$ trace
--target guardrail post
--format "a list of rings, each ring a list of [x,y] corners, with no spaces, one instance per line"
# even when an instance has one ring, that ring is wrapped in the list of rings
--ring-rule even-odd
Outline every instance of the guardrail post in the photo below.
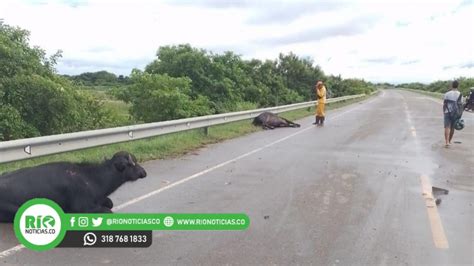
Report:
[[[204,134],[206,136],[210,135],[209,134],[209,126],[208,128],[207,126],[203,128]]]

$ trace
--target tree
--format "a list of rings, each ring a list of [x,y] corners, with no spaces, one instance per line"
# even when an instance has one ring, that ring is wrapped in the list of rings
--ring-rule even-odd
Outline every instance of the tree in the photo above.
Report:
[[[145,73],[137,70],[133,70],[131,77],[133,84],[126,93],[122,94],[122,100],[132,103],[131,114],[137,119],[146,122],[153,122],[205,115],[212,113],[208,99],[200,95],[195,98],[190,97],[190,86],[191,80],[188,78],[174,78],[167,75]]]
[[[194,48],[187,44],[184,45],[160,47],[157,53],[157,59],[145,67],[145,72],[153,74],[166,74],[172,77],[186,77],[192,80],[193,83],[191,89],[191,96],[195,97],[200,94],[205,95],[211,94],[208,91],[211,86],[211,80],[208,78],[211,62],[205,51]]]
[[[327,77],[326,82],[327,87],[331,92],[333,97],[338,97],[346,95],[363,94],[368,94],[375,90],[375,86],[363,80],[359,79],[342,79],[341,76],[335,76],[331,75]]]
[[[50,65],[45,57],[45,52],[38,47],[29,47],[28,40],[29,42],[29,32],[20,28],[7,25],[0,21],[0,77],[10,77],[16,75],[35,73],[37,74],[51,77],[53,72]]]
[[[31,137],[38,136],[39,132],[33,127],[27,124],[23,119],[17,109],[16,109],[10,105],[0,105],[0,140],[11,140],[24,137]]]
[[[95,128],[105,125],[107,113],[101,109],[99,102],[78,93],[70,82],[55,74],[54,64],[60,56],[60,51],[48,59],[44,51],[37,47],[30,47],[28,43],[29,32],[18,28],[7,25],[0,21],[0,117],[2,121],[0,128],[0,140],[8,140],[19,138],[62,133]]]
[[[67,76],[66,77],[80,85],[89,86],[104,86],[117,85],[122,82],[123,83],[125,79],[121,74],[118,78],[115,74],[105,71],[100,71],[96,72],[86,72],[79,75]]]
[[[310,99],[313,92],[316,81],[324,79],[324,74],[319,67],[320,66],[313,67],[313,63],[312,60],[305,58],[300,58],[296,55],[290,52],[288,55],[280,54],[277,64],[278,71],[283,78],[285,84],[288,89],[296,92],[301,95],[306,99]]]
[[[281,76],[277,66],[278,62],[269,60],[262,62],[258,60],[253,60],[248,63],[251,65],[249,74],[251,77],[255,86],[259,92],[260,96],[258,99],[259,103],[262,107],[280,105],[303,101],[303,97],[295,91],[290,90],[285,85],[285,81],[282,75]]]
[[[444,93],[448,91],[451,87],[452,81],[456,79],[459,83],[459,89],[464,96],[469,95],[469,89],[474,86],[474,78],[462,77],[458,77],[460,78],[455,78],[451,80],[441,80],[435,81],[429,84],[425,84],[417,82],[411,83],[406,83],[400,84],[395,87],[400,88],[404,88],[420,90],[424,90],[434,92]]]

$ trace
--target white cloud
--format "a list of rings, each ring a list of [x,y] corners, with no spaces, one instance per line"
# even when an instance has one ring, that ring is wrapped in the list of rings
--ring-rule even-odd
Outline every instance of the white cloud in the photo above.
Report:
[[[219,52],[230,49],[248,58],[275,59],[280,52],[292,52],[302,56],[311,56],[327,74],[340,74],[344,77],[356,77],[374,81],[404,82],[411,81],[429,82],[440,79],[448,79],[460,76],[474,76],[473,61],[474,36],[470,33],[474,24],[474,4],[464,1],[412,1],[396,2],[352,1],[346,2],[282,1],[190,1],[183,2],[163,1],[8,1],[0,1],[0,16],[7,24],[20,26],[31,31],[31,44],[42,46],[50,55],[59,49],[65,51],[58,67],[59,73],[78,74],[85,71],[107,70],[120,74],[129,74],[132,68],[142,68],[154,59],[159,46],[174,44],[189,43],[193,46]]]

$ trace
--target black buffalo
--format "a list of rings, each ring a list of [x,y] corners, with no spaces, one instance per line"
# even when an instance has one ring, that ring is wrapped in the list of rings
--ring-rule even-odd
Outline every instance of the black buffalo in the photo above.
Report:
[[[273,129],[276,127],[300,127],[300,125],[284,118],[282,118],[277,115],[270,112],[263,112],[258,116],[254,118],[253,123],[254,125],[258,126],[262,126],[263,129]]]
[[[146,172],[137,162],[136,158],[128,152],[121,151],[115,154],[112,158],[101,163],[81,163],[59,162],[44,164],[39,166],[27,168],[0,175],[0,222],[12,222],[15,214],[19,207],[28,200],[35,198],[45,198],[55,201],[67,213],[110,213],[113,206],[112,201],[108,196],[127,181],[133,181],[147,176]]]

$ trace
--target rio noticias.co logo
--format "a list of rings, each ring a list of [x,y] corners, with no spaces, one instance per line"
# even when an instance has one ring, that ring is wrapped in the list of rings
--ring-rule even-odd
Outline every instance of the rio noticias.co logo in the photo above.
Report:
[[[19,208],[15,216],[14,223],[14,228],[15,234],[21,244],[30,249],[38,251],[42,251],[51,249],[57,246],[64,238],[66,231],[63,225],[64,223],[64,214],[61,208],[53,201],[46,199],[34,199],[27,202]]]
[[[245,214],[225,213],[221,214],[211,213],[170,213],[166,214],[148,213],[109,213],[105,214],[89,213],[69,213],[65,214],[59,205],[52,201],[47,199],[33,199],[28,201],[20,207],[15,216],[14,223],[14,228],[15,234],[20,243],[30,249],[37,251],[43,251],[52,249],[60,245],[66,235],[67,231],[140,231],[167,230],[184,230],[188,231],[203,230],[244,230],[248,228],[250,223],[249,217]],[[84,239],[84,247],[87,243]]]

